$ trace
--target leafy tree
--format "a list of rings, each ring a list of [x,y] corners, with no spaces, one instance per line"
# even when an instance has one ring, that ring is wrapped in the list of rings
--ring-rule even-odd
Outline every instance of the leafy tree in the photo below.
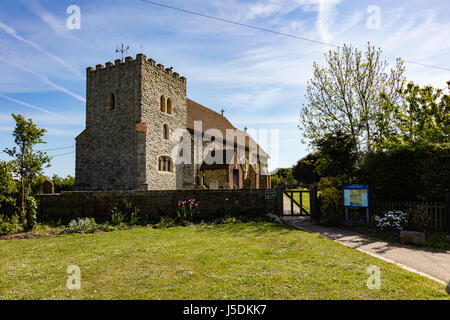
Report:
[[[272,186],[275,186],[281,183],[288,184],[296,184],[297,182],[294,178],[292,174],[292,168],[277,168],[275,174],[273,174],[271,178]]]
[[[35,194],[42,194],[43,192],[43,183],[47,180],[48,180],[46,176],[42,175],[35,175],[37,176],[33,177],[30,183],[29,189],[30,193]]]
[[[318,150],[315,172],[322,177],[328,177],[344,175],[350,178],[353,174],[358,157],[356,150],[356,144],[351,135],[338,131],[334,133],[327,134],[322,138],[316,140],[314,144]]]
[[[4,161],[0,161],[0,207],[5,204],[15,205],[15,199],[9,195],[16,191],[16,187],[15,182],[12,175],[13,169],[11,163]]]
[[[301,110],[301,123],[299,127],[303,133],[311,142],[317,139],[322,139],[326,135],[338,131],[348,134],[355,141],[358,150],[370,150],[375,146],[376,142],[385,139],[377,124],[391,118],[391,114],[385,112],[390,110],[383,107],[382,94],[395,104],[400,98],[400,92],[406,82],[403,75],[405,70],[402,59],[397,59],[395,66],[387,71],[387,62],[381,58],[381,49],[377,49],[369,43],[364,53],[350,45],[345,45],[325,54],[326,66],[322,67],[315,62],[313,66],[314,76],[308,83],[306,97],[308,102]]]
[[[450,95],[445,95],[441,89],[436,89],[431,86],[421,87],[410,81],[404,90],[399,90],[403,98],[399,104],[389,99],[389,97],[383,94],[382,95],[385,110],[393,115],[390,125],[385,123],[383,127],[387,141],[381,146],[385,149],[391,149],[401,147],[409,147],[442,144],[449,144],[450,140]]]
[[[429,201],[444,201],[445,196],[450,190],[450,148],[437,145],[425,145],[412,148],[400,147],[386,151],[378,151],[367,153],[357,173],[358,182],[370,185],[371,190],[371,195],[377,199],[386,200]]]
[[[277,175],[272,175],[271,178],[271,184],[272,188],[273,188],[279,185],[280,183],[281,185],[281,177],[280,177]]]
[[[58,193],[62,191],[72,191],[75,183],[75,179],[73,176],[69,175],[65,178],[63,178],[55,174],[52,178],[52,182],[54,183],[55,192]]]
[[[17,147],[13,147],[12,149],[7,148],[3,151],[15,159],[11,161],[15,172],[19,175],[20,179],[21,203],[21,216],[25,225],[27,220],[26,213],[26,202],[30,203],[33,201],[26,201],[29,193],[30,185],[34,177],[42,173],[43,166],[47,164],[49,167],[50,158],[44,153],[40,151],[34,151],[33,147],[37,144],[45,143],[42,138],[47,130],[37,128],[31,119],[27,120],[20,115],[11,114],[16,122],[16,126],[13,135]]]
[[[320,177],[316,171],[317,164],[319,157],[319,152],[309,154],[305,157],[299,160],[292,170],[293,177],[298,181],[304,184],[313,184],[318,183]]]

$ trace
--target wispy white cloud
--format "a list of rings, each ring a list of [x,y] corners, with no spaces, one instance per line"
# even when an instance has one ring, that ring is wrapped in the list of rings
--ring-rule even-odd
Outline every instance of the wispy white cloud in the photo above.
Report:
[[[298,124],[298,119],[295,117],[277,117],[271,116],[269,117],[265,117],[257,118],[253,117],[249,119],[229,119],[231,120],[233,124],[248,124],[255,125],[276,124]]]
[[[50,80],[46,76],[42,74],[32,70],[22,65],[17,64],[13,64],[15,67],[34,75],[35,76],[41,80],[42,82],[59,91],[67,94],[80,101],[85,103],[86,102],[85,98],[77,94],[62,86],[55,83]]]
[[[27,107],[55,116],[56,114],[44,108],[38,107],[34,105],[18,100],[15,99],[4,95],[0,94],[0,98],[1,97],[8,100]]]
[[[336,12],[334,6],[341,1],[339,0],[318,0],[318,16],[316,25],[320,35],[323,42],[328,43],[332,43],[333,37],[329,29],[330,25],[331,26],[336,15]]]
[[[283,92],[281,88],[274,87],[263,91],[258,91],[254,93],[242,92],[236,92],[225,98],[225,100],[230,107],[235,107],[244,108],[247,110],[253,110],[260,109],[276,105]]]
[[[53,115],[49,115],[45,113],[35,112],[29,112],[23,115],[32,119],[37,123],[41,125],[50,126],[67,126],[67,125],[79,127],[83,127],[85,124],[85,118],[83,113],[66,112],[65,111],[63,115],[59,114]],[[13,120],[10,113],[0,113],[0,123],[3,124],[7,123],[11,123]]]
[[[269,1],[253,3],[248,6],[244,19],[249,20],[257,18],[263,18],[272,17],[275,15],[284,15],[289,13],[301,7],[301,6],[311,2],[311,0],[269,0]]]
[[[56,17],[45,8],[36,0],[19,0],[26,8],[39,17],[42,21],[46,23],[54,30],[56,34],[60,35],[66,35],[68,30],[64,23]]]
[[[44,49],[33,42],[22,37],[12,28],[0,21],[0,28],[4,31],[9,35],[18,40],[31,46],[37,50],[43,53],[55,61],[63,66],[68,70],[79,77],[83,79],[84,79],[84,77],[78,70],[62,59]]]

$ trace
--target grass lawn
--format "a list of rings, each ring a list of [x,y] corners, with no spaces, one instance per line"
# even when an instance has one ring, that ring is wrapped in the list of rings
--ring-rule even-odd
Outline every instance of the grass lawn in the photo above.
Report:
[[[282,225],[267,223],[248,223],[207,226],[180,227],[165,229],[137,229],[105,233],[67,235],[55,238],[0,241],[0,299],[215,299],[449,299],[443,285],[329,240]],[[66,290],[67,269],[68,265],[78,265],[81,269],[81,290]],[[381,270],[381,290],[369,290],[366,286],[367,279],[366,268],[371,265],[377,265]]]

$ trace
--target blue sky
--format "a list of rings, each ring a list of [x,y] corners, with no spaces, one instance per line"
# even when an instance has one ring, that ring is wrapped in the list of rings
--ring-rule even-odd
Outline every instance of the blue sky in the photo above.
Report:
[[[330,47],[228,24],[144,3],[139,0],[68,0],[17,0],[0,2],[0,150],[13,145],[11,134],[14,125],[10,113],[22,114],[48,130],[42,150],[70,147],[47,152],[50,156],[61,155],[52,159],[52,166],[45,170],[45,174],[73,175],[75,166],[74,139],[84,128],[85,116],[85,68],[119,58],[114,49],[123,42],[131,47],[128,56],[141,52],[188,78],[188,97],[217,111],[223,108],[226,115],[236,127],[279,132],[280,145],[266,147],[273,158],[270,168],[290,166],[308,153],[307,147],[300,142],[301,137],[298,129],[299,111],[305,101],[306,82],[312,77],[312,62],[323,63],[323,55]],[[298,0],[219,0],[159,0],[165,4],[242,23],[338,45],[348,42],[361,49],[369,41],[382,48],[386,57],[401,57],[405,59],[449,68],[450,38],[450,7],[447,0],[424,1]],[[431,84],[443,89],[450,78],[450,72],[407,63],[407,78],[422,84]],[[71,30],[66,27],[67,9],[72,4],[81,8],[81,30]],[[373,5],[378,6],[381,18],[379,28],[369,28],[366,23],[373,13],[366,10]],[[8,159],[3,153],[0,159]]]

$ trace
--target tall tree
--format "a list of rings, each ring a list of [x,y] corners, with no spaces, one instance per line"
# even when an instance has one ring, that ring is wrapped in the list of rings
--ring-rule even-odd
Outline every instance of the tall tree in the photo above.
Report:
[[[25,204],[25,196],[28,195],[30,184],[34,177],[42,173],[43,168],[47,163],[49,167],[50,158],[44,153],[40,151],[34,151],[33,148],[36,144],[40,144],[45,143],[42,138],[47,130],[37,128],[31,119],[26,120],[20,115],[11,114],[15,120],[16,126],[13,135],[17,147],[7,148],[3,151],[14,158],[11,162],[14,168],[15,173],[19,174],[20,180],[21,202],[21,214],[22,218],[25,218],[26,211]]]
[[[303,131],[304,137],[309,139],[312,143],[328,134],[339,131],[350,135],[357,145],[358,150],[371,150],[379,140],[383,139],[377,126],[380,121],[380,117],[384,119],[389,118],[391,114],[386,114],[387,108],[383,108],[382,93],[392,101],[397,102],[400,98],[400,91],[405,84],[403,60],[397,59],[393,69],[387,70],[388,64],[381,56],[381,49],[377,49],[368,42],[367,49],[363,52],[349,45],[345,45],[325,54],[326,62],[326,67],[319,66],[316,62],[313,66],[314,76],[308,83],[306,96],[308,103],[301,109],[299,128]]]
[[[354,172],[355,166],[357,159],[356,145],[351,135],[338,131],[333,133],[327,134],[322,138],[316,139],[315,146],[318,150],[317,155],[316,167],[314,170],[320,177],[328,177],[344,175],[350,179]]]
[[[404,147],[432,145],[440,144],[449,146],[450,142],[450,95],[443,94],[443,90],[434,88],[430,86],[421,87],[411,81],[404,89],[400,91],[403,98],[399,103],[390,100],[389,96],[381,95],[385,102],[384,108],[393,115],[390,125],[384,124],[385,135],[387,139],[383,146],[386,150],[400,147]]]
[[[297,164],[293,166],[292,171],[293,178],[296,179],[299,183],[308,184],[314,184],[319,182],[320,178],[319,174],[316,171],[317,163],[319,159],[319,152],[314,152],[316,153],[311,153],[306,156],[298,161]]]

